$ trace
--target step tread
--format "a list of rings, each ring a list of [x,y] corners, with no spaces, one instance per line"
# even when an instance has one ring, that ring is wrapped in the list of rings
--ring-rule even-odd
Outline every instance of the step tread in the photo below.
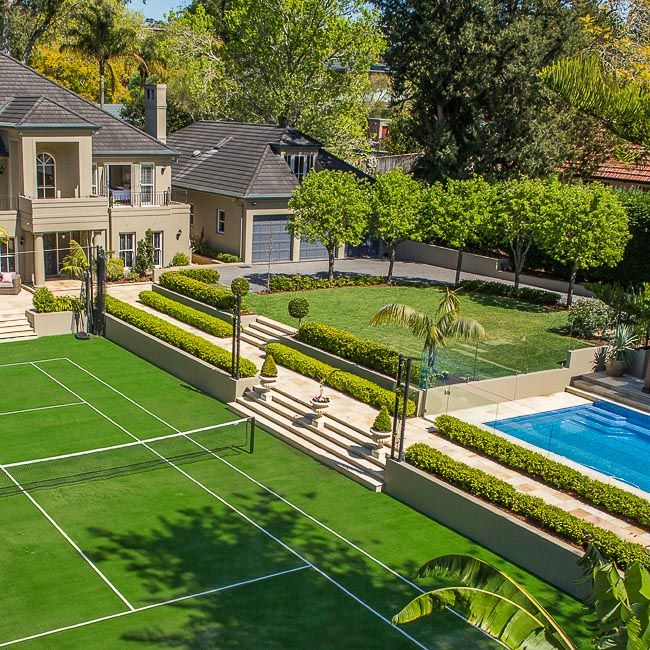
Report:
[[[229,409],[242,416],[255,417],[256,421],[285,442],[345,475],[353,480],[374,491],[381,491],[384,482],[352,466],[344,464],[342,460],[323,449],[298,436],[290,430],[271,421],[251,409],[245,404],[238,402],[229,403]]]
[[[37,336],[35,332],[31,331],[32,332],[16,333],[12,333],[6,334],[0,333],[0,340],[7,341],[19,339],[30,338],[36,338]]]
[[[262,334],[275,338],[279,338],[286,335],[285,333],[270,326],[263,323],[256,322],[252,322],[247,328],[248,331],[253,330]]]
[[[574,380],[571,385],[566,387],[565,390],[570,393],[591,401],[596,401],[600,399],[605,398],[612,402],[621,404],[650,414],[650,403],[639,401],[633,398],[628,398],[611,390],[589,384],[581,380]]]
[[[297,331],[297,329],[283,323],[278,322],[263,316],[258,316],[256,322],[263,324],[283,332],[286,334],[293,334]]]

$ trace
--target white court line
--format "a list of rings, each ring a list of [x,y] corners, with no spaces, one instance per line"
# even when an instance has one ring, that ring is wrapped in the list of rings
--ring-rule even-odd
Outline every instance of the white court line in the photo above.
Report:
[[[65,356],[60,358],[51,358],[31,361],[17,362],[10,363],[0,364],[0,368],[16,366],[28,365],[32,365],[35,363],[41,363],[55,361],[69,361]]]
[[[111,589],[132,612],[134,608],[131,604],[124,596],[110,581],[103,573],[90,559],[84,552],[69,536],[61,527],[45,510],[22,486],[4,466],[0,466],[2,470],[7,476],[52,525],[98,575]]]
[[[0,412],[0,417],[3,416],[37,411],[53,409],[61,408],[80,405],[84,405],[84,402],[75,402],[71,403],[61,404],[56,405],[37,407],[19,410],[10,411],[6,412]]]
[[[131,615],[144,611],[192,599],[214,594],[223,591],[260,582],[272,578],[286,575],[311,568],[309,565],[301,565],[301,566],[246,580],[224,586],[218,587],[152,604],[138,607],[128,611],[124,611],[113,614],[58,628],[5,642],[0,643],[0,648],[17,644],[23,642],[52,635],[57,633],[87,626],[104,621]]]
[[[79,400],[83,400],[90,407],[135,440],[139,441],[154,454],[207,493],[285,549],[303,562],[307,564],[323,577],[407,639],[420,648],[426,650],[427,646],[418,641],[402,628],[395,625],[382,614],[342,585],[324,571],[312,563],[299,553],[236,507],[165,457],[118,423],[85,400],[71,389],[41,368],[36,367],[41,371]],[[122,395],[121,393],[89,372],[72,362],[76,366],[115,392]],[[140,406],[128,397],[127,399],[135,405]]]

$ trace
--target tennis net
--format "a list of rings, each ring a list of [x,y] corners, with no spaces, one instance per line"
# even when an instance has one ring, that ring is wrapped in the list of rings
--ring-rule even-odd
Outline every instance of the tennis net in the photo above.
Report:
[[[254,418],[245,418],[239,420],[167,435],[66,454],[0,465],[0,497],[70,484],[91,481],[123,474],[151,471],[172,463],[179,466],[201,461],[219,452],[230,449],[252,453],[254,449],[254,437],[255,425]]]

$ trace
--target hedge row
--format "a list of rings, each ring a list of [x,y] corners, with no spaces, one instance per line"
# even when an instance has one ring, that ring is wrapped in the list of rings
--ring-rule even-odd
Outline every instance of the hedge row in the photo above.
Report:
[[[543,306],[554,306],[559,304],[561,299],[560,294],[539,289],[529,288],[520,288],[515,290],[514,286],[492,281],[474,280],[463,280],[460,284],[461,287],[469,292],[510,298]]]
[[[270,278],[268,289],[273,292],[283,292],[349,286],[366,286],[379,285],[385,283],[385,278],[381,276],[362,275],[358,276],[336,276],[331,283],[326,279],[317,278],[312,276],[294,275],[277,275]]]
[[[106,300],[106,312],[126,322],[141,330],[154,336],[214,366],[227,372],[231,371],[231,356],[230,352],[211,343],[199,336],[188,332],[162,319],[107,295]],[[242,357],[240,367],[241,377],[254,377],[257,373],[257,369],[254,363]]]
[[[33,303],[34,311],[38,313],[49,313],[56,312],[71,311],[76,313],[81,311],[83,306],[79,298],[68,296],[54,296],[49,289],[43,287],[36,290],[33,295]]]
[[[216,269],[208,268],[192,268],[178,271],[177,272],[184,276],[209,284],[216,284],[219,280],[220,274]]]
[[[513,443],[497,435],[465,422],[451,416],[443,415],[437,418],[435,422],[439,435],[466,448],[477,452],[505,466],[527,475],[545,484],[574,495],[587,502],[612,514],[621,516],[650,530],[650,502],[627,491],[586,476],[579,471],[547,458],[540,454]]]
[[[188,324],[216,337],[230,337],[233,333],[233,329],[231,324],[218,318],[211,316],[193,308],[182,304],[152,291],[142,291],[139,295],[140,301],[146,305],[155,309],[160,312],[167,314],[184,323]]]
[[[335,368],[284,345],[277,343],[268,343],[265,349],[266,353],[272,355],[276,363],[295,371],[303,375],[319,381],[325,380],[325,384],[350,396],[362,402],[378,408],[385,406],[392,412],[394,408],[396,397],[401,403],[401,399],[392,391],[379,386],[372,382],[347,372],[339,370],[334,373]],[[411,400],[407,401],[407,415],[415,415],[415,403]]]
[[[445,481],[469,493],[505,509],[535,525],[585,549],[589,543],[594,544],[604,556],[624,567],[636,562],[650,568],[650,555],[642,545],[624,541],[615,534],[578,518],[556,506],[549,505],[540,498],[518,492],[514,487],[504,481],[449,457],[423,443],[416,443],[407,450],[406,459],[408,463]]]
[[[228,310],[232,309],[234,305],[234,297],[231,291],[225,288],[212,285],[181,274],[179,272],[172,271],[161,274],[159,280],[159,284],[163,287],[217,308]],[[245,310],[243,304],[241,309]]]

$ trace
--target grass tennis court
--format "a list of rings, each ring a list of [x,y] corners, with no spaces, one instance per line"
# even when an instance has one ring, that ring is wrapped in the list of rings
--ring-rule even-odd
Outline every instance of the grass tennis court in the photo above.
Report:
[[[468,552],[491,560],[520,580],[548,606],[580,645],[588,647],[580,604],[478,546],[385,495],[372,493],[258,429],[253,454],[247,449],[247,423],[204,429],[236,419],[225,406],[104,340],[76,341],[70,336],[1,345],[0,380],[5,389],[0,396],[0,526],[3,542],[0,546],[0,647],[60,648],[373,647],[489,648],[498,646],[449,612],[399,629],[390,626],[389,620],[419,589],[408,578],[417,566],[439,553]],[[63,455],[69,457],[36,463],[26,461]],[[85,451],[107,447],[113,449],[89,454]]]

